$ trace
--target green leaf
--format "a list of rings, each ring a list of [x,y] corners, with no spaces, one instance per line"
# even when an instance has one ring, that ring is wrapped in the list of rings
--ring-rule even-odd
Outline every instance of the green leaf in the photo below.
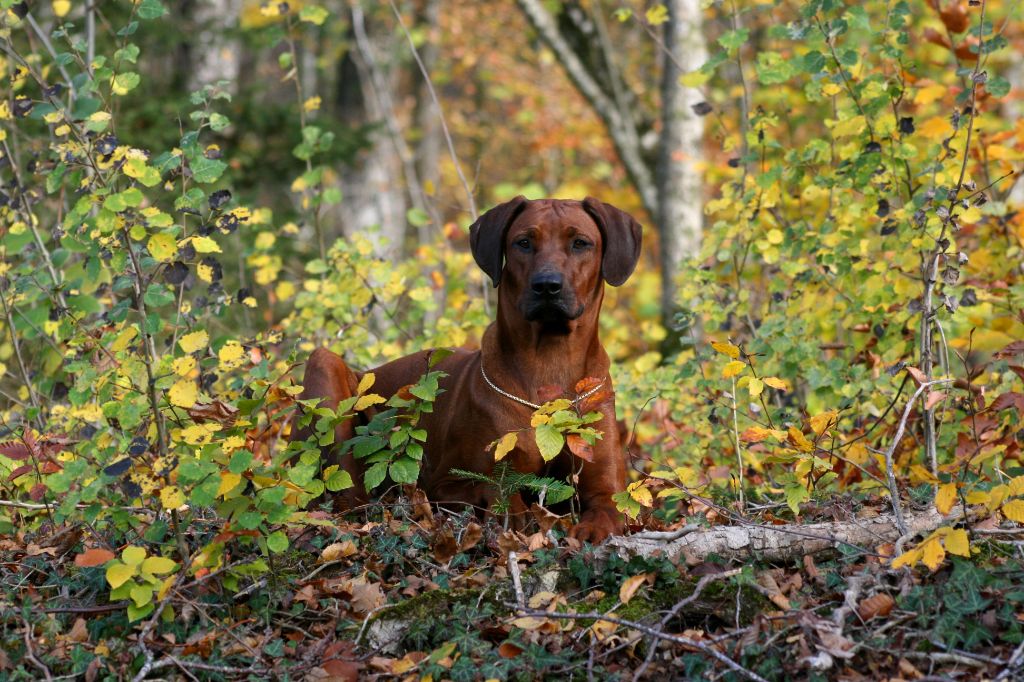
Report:
[[[336,492],[353,487],[354,483],[349,472],[344,469],[337,468],[326,475],[324,481],[325,487],[332,492]]]
[[[205,184],[215,182],[222,174],[227,167],[227,164],[217,159],[208,159],[203,156],[199,156],[189,161],[189,166],[192,172],[193,180],[200,184]]]
[[[535,430],[535,440],[542,456],[545,461],[549,461],[560,453],[564,445],[564,437],[562,433],[549,424],[539,424]]]
[[[985,84],[985,88],[990,95],[999,98],[1006,96],[1009,92],[1011,88],[1010,83],[1007,79],[1001,76],[992,76]]]
[[[415,227],[420,227],[429,224],[430,220],[429,216],[423,209],[417,208],[410,208],[407,212],[406,217],[409,224]]]
[[[228,469],[231,473],[240,474],[248,470],[253,459],[253,453],[247,450],[238,450],[232,454]]]
[[[159,0],[141,0],[137,7],[136,12],[139,17],[144,20],[149,20],[159,18],[168,12]]]
[[[392,462],[389,468],[389,473],[392,480],[397,483],[412,484],[416,482],[418,478],[420,467],[418,462],[406,457],[401,457]]]
[[[331,14],[324,8],[319,6],[311,5],[302,8],[299,15],[300,20],[311,23],[315,25],[322,25],[329,16]]]
[[[387,462],[378,462],[369,468],[364,475],[364,481],[367,491],[374,489],[383,482],[387,474],[388,468]]]
[[[275,553],[280,553],[286,550],[289,546],[289,541],[286,534],[282,531],[278,530],[267,536],[267,546],[269,550]]]
[[[115,75],[111,82],[111,89],[113,94],[118,95],[125,95],[136,87],[141,80],[140,74],[133,72],[127,72]]]
[[[749,29],[745,28],[729,31],[718,38],[718,44],[730,53],[734,52],[746,42],[749,36]]]

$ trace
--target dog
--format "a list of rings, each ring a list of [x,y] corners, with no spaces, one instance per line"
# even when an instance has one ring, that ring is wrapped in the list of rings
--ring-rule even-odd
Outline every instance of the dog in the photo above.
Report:
[[[546,463],[532,438],[521,437],[506,458],[515,470],[565,479],[571,475],[580,501],[581,519],[569,532],[575,539],[597,543],[623,530],[623,520],[611,497],[626,488],[626,455],[621,446],[609,370],[610,362],[597,334],[605,283],[619,287],[632,274],[640,255],[643,228],[630,214],[589,196],[582,201],[549,199],[531,201],[519,196],[486,212],[469,228],[473,258],[497,288],[497,319],[485,330],[479,351],[457,350],[432,368],[446,373],[432,413],[423,413],[419,424],[427,433],[418,484],[430,500],[490,509],[497,493],[492,486],[452,475],[453,467],[490,475],[495,459],[488,445],[508,432],[529,428],[534,408],[558,395],[581,400],[574,390],[583,378],[597,378],[601,383],[587,407],[602,414],[593,426],[603,433],[587,462],[566,449]],[[301,400],[321,399],[320,406],[335,409],[338,403],[355,394],[362,373],[352,371],[338,355],[322,347],[312,353],[306,365]],[[428,369],[430,351],[421,351],[376,368],[372,391],[386,398],[418,380]],[[349,452],[338,458],[334,444],[322,453],[328,463],[338,463],[351,474],[356,486],[339,494],[341,506],[350,508],[367,500],[362,484],[364,465]],[[336,426],[336,445],[354,436],[353,419]],[[521,497],[510,500],[513,510],[526,511]],[[303,439],[309,435],[309,427],[298,430],[293,439]]]

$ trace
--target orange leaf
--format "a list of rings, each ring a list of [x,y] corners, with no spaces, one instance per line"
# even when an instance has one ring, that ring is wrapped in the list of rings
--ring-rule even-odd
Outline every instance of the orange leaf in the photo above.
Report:
[[[82,567],[93,567],[101,565],[114,558],[115,554],[108,550],[101,548],[92,548],[76,556],[74,561],[77,566]]]
[[[593,447],[580,436],[576,434],[569,434],[566,438],[566,442],[571,452],[578,457],[588,462],[594,462],[594,454]]]
[[[888,615],[893,609],[895,605],[895,601],[890,595],[883,593],[879,593],[861,601],[858,607],[858,615],[862,621],[866,621],[876,617],[883,617]]]
[[[518,657],[523,652],[522,648],[510,642],[504,642],[499,647],[498,652],[501,657],[506,659],[510,659]]]

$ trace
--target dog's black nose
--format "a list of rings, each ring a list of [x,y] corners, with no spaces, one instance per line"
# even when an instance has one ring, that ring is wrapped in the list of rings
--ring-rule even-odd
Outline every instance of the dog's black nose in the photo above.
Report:
[[[535,274],[530,281],[532,291],[539,296],[548,297],[555,297],[561,292],[564,279],[561,273],[554,271],[548,271]]]

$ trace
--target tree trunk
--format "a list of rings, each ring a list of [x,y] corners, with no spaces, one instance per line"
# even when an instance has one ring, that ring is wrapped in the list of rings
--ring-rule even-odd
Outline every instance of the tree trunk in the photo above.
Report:
[[[338,93],[335,105],[339,118],[354,129],[372,127],[369,131],[370,147],[362,151],[351,166],[341,169],[340,183],[343,200],[337,207],[344,232],[349,235],[363,233],[375,225],[379,230],[370,237],[374,241],[376,255],[390,260],[400,257],[404,249],[407,204],[404,188],[399,179],[403,177],[403,164],[387,125],[391,111],[383,111],[375,88],[392,86],[391,79],[378,63],[370,63],[358,49],[350,49],[339,65]],[[350,37],[354,45],[358,37],[353,33]],[[382,82],[375,86],[374,75]]]
[[[683,86],[679,81],[681,74],[698,69],[706,60],[707,54],[702,29],[700,0],[672,0],[666,4],[669,10],[669,19],[664,25],[665,53],[661,87],[662,121],[656,182],[658,201],[657,219],[660,229],[660,262],[662,270],[662,310],[667,324],[677,308],[677,279],[682,261],[696,256],[700,250],[703,224],[703,181],[700,169],[703,158],[703,119],[692,108],[703,100],[699,91]]]
[[[195,4],[192,18],[197,30],[194,42],[191,46],[192,70],[190,74],[188,86],[190,90],[198,90],[208,84],[214,84],[222,80],[230,83],[229,90],[235,92],[240,69],[241,49],[238,39],[231,34],[236,25],[241,9],[241,0],[206,0]]]

